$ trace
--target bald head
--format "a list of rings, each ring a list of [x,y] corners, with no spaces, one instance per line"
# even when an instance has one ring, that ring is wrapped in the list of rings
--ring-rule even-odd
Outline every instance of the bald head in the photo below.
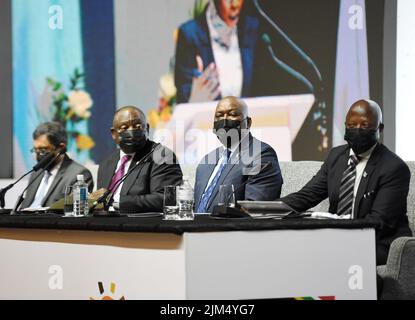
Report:
[[[144,112],[138,108],[133,106],[126,106],[117,110],[114,116],[113,121],[113,125],[111,129],[111,133],[114,141],[118,146],[120,143],[120,134],[126,131],[131,130],[139,130],[143,131],[146,137],[148,137],[149,129]]]
[[[359,100],[352,105],[347,114],[346,119],[346,127],[350,127],[371,129],[375,129],[379,128],[383,124],[383,120],[382,111],[379,105],[375,101],[369,100]]]
[[[113,127],[115,128],[119,123],[128,118],[133,118],[140,119],[141,122],[145,124],[147,123],[146,116],[142,110],[134,106],[126,106],[120,108],[115,112],[113,120]]]
[[[377,103],[371,100],[359,100],[352,105],[347,114],[345,126],[346,126],[345,139],[356,154],[360,155],[367,151],[380,140],[380,134],[384,128],[381,108]]]
[[[224,98],[220,100],[216,108],[215,115],[215,121],[223,119],[236,120],[242,121],[248,117],[248,107],[244,101],[238,98],[231,96]]]

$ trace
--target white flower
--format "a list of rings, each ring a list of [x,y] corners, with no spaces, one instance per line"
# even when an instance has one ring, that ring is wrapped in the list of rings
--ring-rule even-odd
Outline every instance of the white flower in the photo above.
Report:
[[[160,89],[162,97],[163,97],[168,101],[173,97],[176,95],[177,90],[174,83],[174,78],[172,74],[168,72],[168,74],[163,75],[160,80]]]
[[[77,90],[75,91],[71,91],[68,96],[68,103],[73,112],[79,117],[85,119],[90,117],[92,113],[88,110],[92,107],[93,103],[93,100],[92,100],[90,95],[86,92],[81,90]]]

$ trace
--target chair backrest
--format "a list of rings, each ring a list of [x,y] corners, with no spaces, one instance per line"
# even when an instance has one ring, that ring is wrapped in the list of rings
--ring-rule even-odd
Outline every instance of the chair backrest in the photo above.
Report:
[[[284,182],[281,195],[283,197],[287,195],[298,191],[305,186],[308,181],[315,175],[322,166],[323,162],[315,161],[294,161],[290,162],[280,162],[280,166]],[[329,208],[329,203],[328,198],[310,210],[314,211],[327,212]]]
[[[185,165],[181,164],[181,167],[184,179],[187,178],[192,187],[194,187],[195,181],[195,177],[196,173],[197,165]]]
[[[407,212],[411,229],[415,237],[415,162],[407,162],[407,164],[411,172],[410,188],[409,191],[407,205]]]
[[[85,167],[91,172],[93,179],[94,183],[94,187],[93,191],[96,191],[97,189],[97,181],[98,171],[99,165],[93,164],[86,164]]]
[[[317,173],[323,162],[313,161],[295,161],[293,162],[280,162],[280,166],[284,182],[281,195],[282,197],[299,190]],[[408,206],[407,208],[410,226],[415,236],[415,162],[407,162],[411,172],[410,188],[408,198]],[[188,165],[182,166],[183,175],[188,178],[192,186],[194,186],[196,169],[197,165]],[[315,211],[328,211],[329,205],[328,199],[327,199],[311,210]],[[96,170],[92,170],[89,168],[93,175]]]

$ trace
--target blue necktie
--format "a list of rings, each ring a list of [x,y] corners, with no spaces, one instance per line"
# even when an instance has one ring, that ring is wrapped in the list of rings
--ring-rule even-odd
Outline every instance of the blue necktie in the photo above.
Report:
[[[229,160],[229,157],[231,152],[229,149],[225,149],[223,154],[222,157],[226,157],[224,161],[220,164],[220,166],[211,182],[203,195],[197,210],[198,213],[205,213],[207,209],[207,206],[212,195],[213,191],[219,180],[221,175],[227,164]]]
[[[50,179],[51,175],[46,169],[44,176],[41,181],[41,184],[40,184],[34,200],[32,204],[31,203],[30,208],[37,208],[41,207],[42,203],[43,200],[47,193],[48,189],[47,186],[48,188],[49,177]]]

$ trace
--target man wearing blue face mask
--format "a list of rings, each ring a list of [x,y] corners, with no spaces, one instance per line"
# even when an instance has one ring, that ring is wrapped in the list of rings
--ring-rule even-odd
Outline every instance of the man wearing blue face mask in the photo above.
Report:
[[[113,195],[114,207],[124,212],[163,212],[163,198],[164,186],[179,185],[182,181],[182,172],[174,153],[165,147],[148,139],[149,129],[145,114],[139,108],[128,106],[117,110],[113,120],[111,131],[112,138],[119,148],[100,164],[98,172],[98,188],[104,188],[110,190]],[[127,174],[129,170],[133,170],[123,182],[122,177]],[[135,167],[138,162],[141,163]]]
[[[376,233],[376,256],[378,265],[386,263],[391,242],[398,237],[411,235],[406,214],[407,210],[407,197],[409,189],[410,173],[408,166],[396,155],[380,142],[380,136],[384,128],[381,109],[376,102],[369,100],[360,100],[353,104],[346,117],[346,124],[345,138],[347,145],[333,148],[319,171],[304,188],[299,191],[281,199],[285,203],[298,211],[305,211],[315,206],[328,197],[330,201],[329,212],[353,219],[364,219],[376,222],[379,226]]]
[[[235,97],[226,97],[219,102],[215,112],[213,130],[222,145],[204,157],[198,166],[196,173],[195,186],[195,210],[199,213],[211,213],[213,209],[219,202],[219,195],[220,185],[233,185],[235,189],[235,200],[254,200],[259,201],[274,200],[276,193],[279,197],[283,182],[276,152],[271,146],[253,137],[249,130],[253,121],[248,115],[248,108],[245,102]]]

